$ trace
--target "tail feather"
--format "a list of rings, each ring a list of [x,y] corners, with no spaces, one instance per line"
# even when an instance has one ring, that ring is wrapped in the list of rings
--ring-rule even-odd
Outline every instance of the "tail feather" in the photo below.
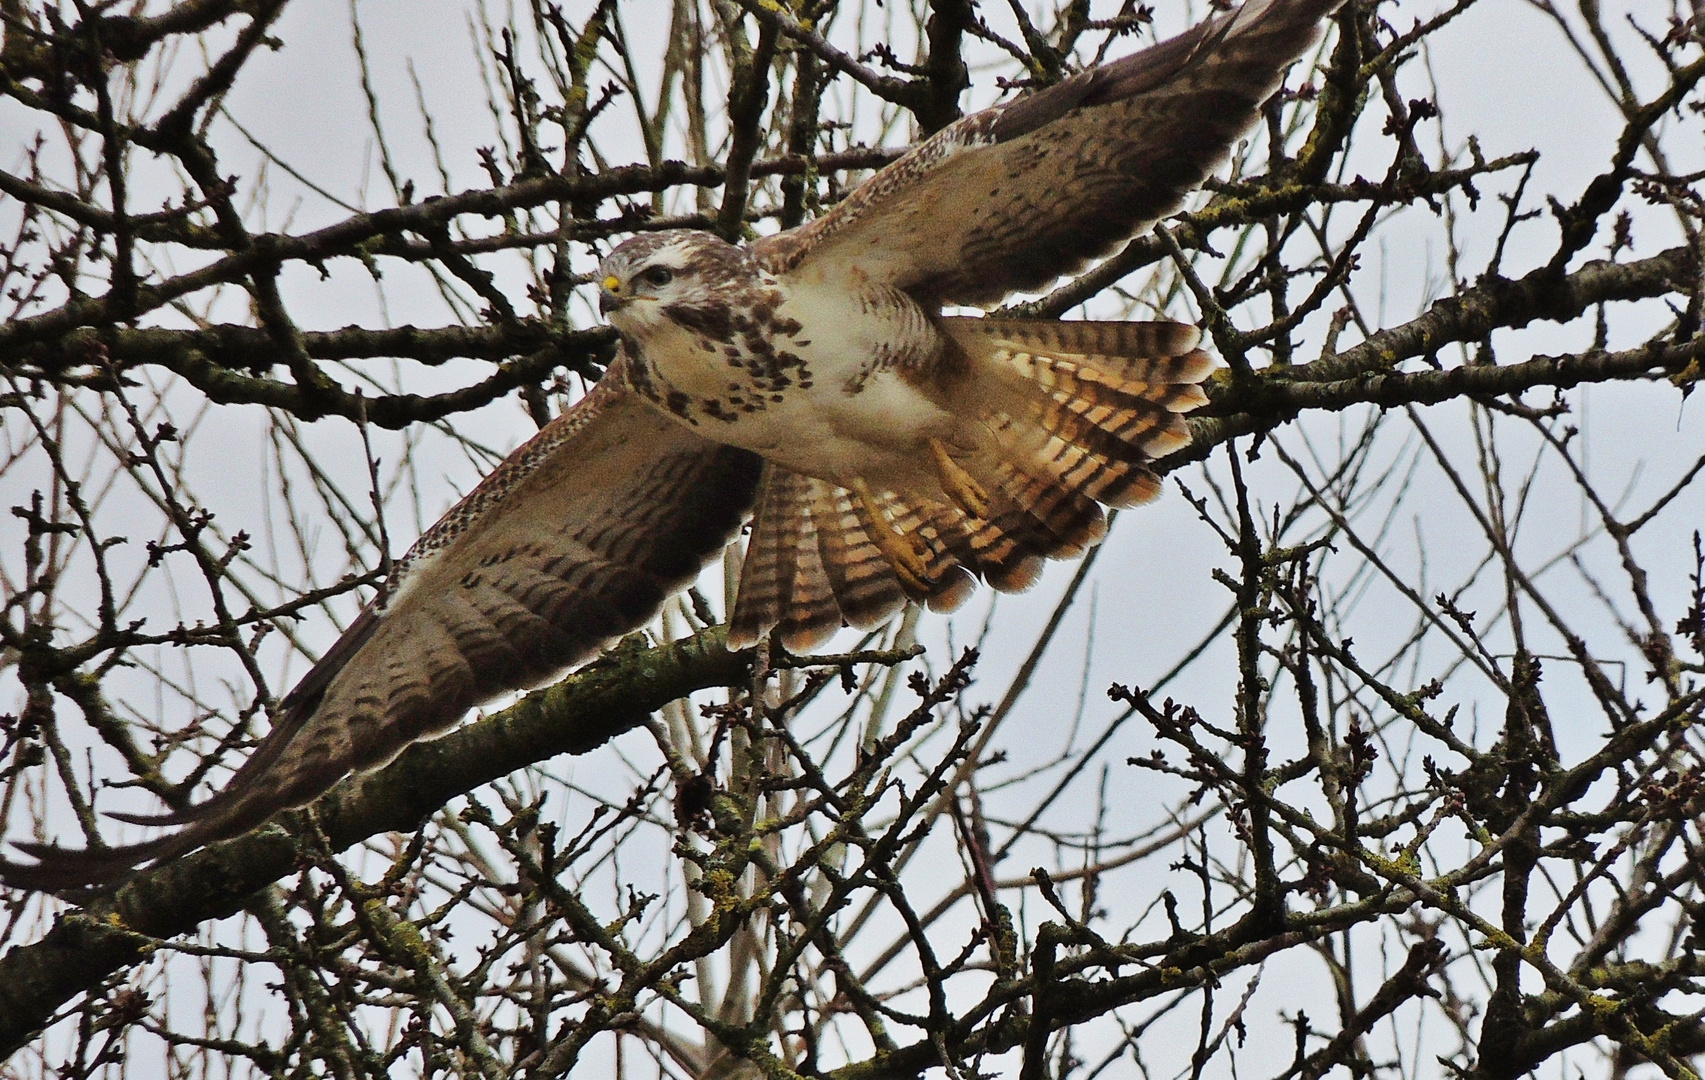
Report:
[[[768,465],[761,486],[742,569],[728,636],[729,647],[736,649],[750,646],[779,621],[785,590],[781,523],[792,514],[785,484],[777,480],[777,474],[792,475]]]
[[[818,552],[835,599],[847,624],[864,631],[880,625],[905,605],[907,597],[891,567],[871,538],[869,525],[857,503],[846,490],[820,480],[810,480],[810,509],[818,524]]]
[[[818,524],[810,511],[810,479],[773,465],[766,467],[756,516],[743,568],[729,633],[729,647],[738,648],[753,644],[766,632],[777,629],[783,646],[791,650],[808,650],[830,637],[839,626],[841,614],[818,547]]]
[[[1057,485],[1108,505],[1121,506],[1143,501],[1148,454],[1084,420],[1051,416],[1014,416],[1004,412],[987,415],[985,422],[995,437],[988,451],[995,460],[1007,463],[1014,470],[1033,477],[1043,484]]]
[[[805,511],[794,516],[797,523],[794,539],[797,553],[788,599],[778,628],[784,647],[791,651],[804,652],[816,648],[832,636],[842,625],[841,613],[820,554],[817,522],[811,506],[803,477],[794,501]]]
[[[1197,383],[1216,366],[1210,355],[1199,349],[1201,330],[1189,324],[1167,321],[1084,321],[1032,320],[971,317],[941,320],[948,332],[962,342],[973,337],[1015,346],[1017,352],[1035,351],[1049,356],[1093,358],[1093,367],[1124,381],[1156,381],[1166,383]]]
[[[997,474],[1010,502],[1010,509],[997,516],[997,522],[1011,535],[1034,552],[1052,558],[1076,557],[1100,541],[1105,534],[1105,517],[1099,505],[1084,493],[1065,486],[1054,477],[1037,474],[1040,470],[1023,461],[1008,460],[999,463]]]
[[[1001,490],[987,518],[974,518],[948,503],[930,503],[930,513],[936,532],[943,537],[960,563],[1001,591],[1016,592],[1028,588],[1040,576],[1043,554],[1029,538],[1036,523]]]
[[[1042,322],[989,319],[944,319],[941,325],[966,357],[984,404],[983,417],[1003,455],[1028,474],[1048,477],[1105,505],[1124,506],[1152,499],[1159,487],[1147,464],[1189,443],[1189,429],[1182,416],[1207,400],[1197,383],[1213,370],[1213,359],[1196,347],[1200,336],[1196,328],[1174,323]]]

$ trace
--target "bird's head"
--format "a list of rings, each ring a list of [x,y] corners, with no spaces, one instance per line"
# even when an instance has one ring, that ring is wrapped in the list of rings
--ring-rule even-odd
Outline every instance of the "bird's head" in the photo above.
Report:
[[[634,236],[616,247],[600,264],[596,280],[600,289],[600,310],[619,331],[643,337],[665,319],[715,303],[726,296],[729,285],[744,285],[757,271],[748,254],[711,233],[693,230],[671,230]]]

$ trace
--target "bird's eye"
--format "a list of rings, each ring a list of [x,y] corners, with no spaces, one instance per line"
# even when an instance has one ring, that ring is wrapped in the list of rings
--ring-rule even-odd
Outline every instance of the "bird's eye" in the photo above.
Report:
[[[654,266],[644,271],[641,277],[646,283],[654,287],[662,287],[668,285],[673,279],[673,273],[669,268],[661,266]]]

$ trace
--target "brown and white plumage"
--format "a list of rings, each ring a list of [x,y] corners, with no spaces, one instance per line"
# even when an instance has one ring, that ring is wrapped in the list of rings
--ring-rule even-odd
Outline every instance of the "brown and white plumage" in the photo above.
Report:
[[[981,579],[1004,591],[1033,584],[1045,559],[1079,554],[1105,533],[1103,506],[1134,505],[1159,491],[1150,463],[1189,441],[1182,415],[1205,400],[1198,384],[1212,368],[1193,328],[1167,323],[1066,323],[942,317],[942,304],[986,305],[1079,268],[1174,209],[1219,163],[1341,0],[1253,0],[1152,48],[951,124],[873,177],[819,219],[741,250],[703,232],[644,233],[617,247],[602,266],[603,305],[623,341],[618,360],[595,390],[514,454],[419,541],[398,567],[389,599],[365,612],[279,706],[271,732],[219,795],[179,813],[133,820],[182,829],[134,847],[80,851],[25,845],[37,865],[0,863],[0,881],[40,889],[111,880],[143,860],[168,858],[254,827],[281,809],[307,803],[350,771],[379,767],[412,741],[441,733],[481,700],[541,681],[648,621],[756,511],[728,636],[738,646],[774,631],[787,648],[811,648],[843,625],[875,627],[910,600],[951,611]]]

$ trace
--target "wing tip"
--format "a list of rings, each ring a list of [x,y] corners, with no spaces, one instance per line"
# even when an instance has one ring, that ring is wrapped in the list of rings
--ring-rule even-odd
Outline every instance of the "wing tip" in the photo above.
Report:
[[[197,817],[200,807],[191,807],[184,810],[152,814],[133,813],[116,811],[105,811],[104,816],[124,823],[142,826],[159,827],[183,825]]]
[[[146,861],[170,856],[180,833],[127,846],[69,849],[46,843],[14,842],[14,848],[37,861],[30,865],[0,858],[0,885],[17,890],[58,893],[74,890],[105,890],[116,887]]]

